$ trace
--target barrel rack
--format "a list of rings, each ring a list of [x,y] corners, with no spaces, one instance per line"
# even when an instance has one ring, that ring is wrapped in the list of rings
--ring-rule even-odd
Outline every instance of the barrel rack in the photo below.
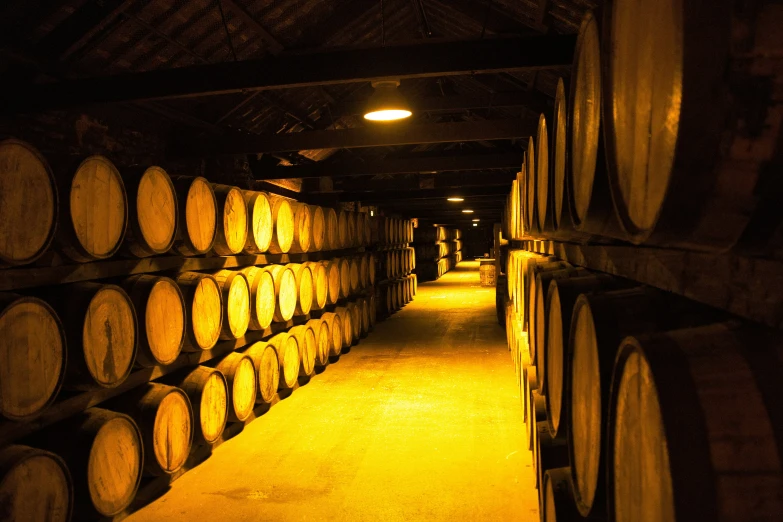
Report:
[[[733,254],[714,254],[658,248],[618,245],[586,245],[548,240],[530,240],[511,240],[508,247],[554,256],[575,265],[625,278],[686,297],[701,303],[774,328],[783,328],[783,302],[779,299],[783,292],[783,263],[772,260],[744,257]]]

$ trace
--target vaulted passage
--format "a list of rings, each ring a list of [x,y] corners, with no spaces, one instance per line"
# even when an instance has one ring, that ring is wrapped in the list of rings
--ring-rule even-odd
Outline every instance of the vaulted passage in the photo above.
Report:
[[[478,262],[464,262],[437,281],[419,285],[416,299],[387,320],[377,324],[374,332],[323,373],[245,428],[243,433],[218,447],[212,456],[177,480],[166,494],[126,519],[131,522],[158,520],[364,520],[402,521],[419,520],[538,520],[538,502],[515,378],[503,329],[497,324],[494,288],[479,287]]]

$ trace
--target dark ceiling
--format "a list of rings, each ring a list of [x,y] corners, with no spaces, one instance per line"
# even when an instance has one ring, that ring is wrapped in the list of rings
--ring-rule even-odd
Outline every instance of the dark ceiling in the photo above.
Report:
[[[465,196],[483,218],[497,218],[530,133],[540,113],[550,111],[558,78],[568,76],[570,61],[560,49],[572,50],[572,41],[558,35],[574,35],[584,12],[597,6],[594,0],[83,0],[70,1],[7,0],[0,5],[0,70],[3,74],[4,111],[40,112],[73,107],[94,107],[96,102],[132,105],[170,125],[177,139],[166,144],[167,154],[183,154],[176,144],[186,140],[193,145],[183,151],[192,156],[239,154],[249,157],[253,175],[258,179],[303,178],[306,191],[332,190],[345,193],[339,199],[358,198],[400,212],[438,220],[444,196],[454,190]],[[362,105],[372,92],[368,79],[392,74],[402,78],[400,89],[414,107],[413,120],[399,125],[403,130],[369,128],[361,116]],[[124,75],[119,81],[102,76]]]

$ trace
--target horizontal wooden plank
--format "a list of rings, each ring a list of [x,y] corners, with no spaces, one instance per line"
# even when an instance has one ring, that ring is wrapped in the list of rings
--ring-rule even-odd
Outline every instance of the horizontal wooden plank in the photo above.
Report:
[[[512,241],[512,246],[542,253],[549,253],[578,266],[623,277],[689,298],[693,300],[775,328],[783,328],[783,302],[780,298],[783,293],[783,263],[769,260],[744,257],[731,254],[714,254],[632,246],[617,246],[583,245],[552,241]]]

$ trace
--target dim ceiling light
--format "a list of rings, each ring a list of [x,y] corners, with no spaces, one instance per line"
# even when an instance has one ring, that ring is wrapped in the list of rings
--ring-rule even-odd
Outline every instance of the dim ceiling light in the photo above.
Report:
[[[397,88],[400,83],[398,80],[372,82],[375,91],[368,101],[365,111],[364,118],[373,121],[394,121],[410,117],[412,113],[409,105],[405,99],[399,92]]]
[[[474,222],[478,222],[481,220],[478,218],[471,220]]]
[[[451,197],[447,198],[447,201],[454,202],[460,202],[464,201],[464,198],[456,197]]]
[[[473,213],[473,210],[469,209],[465,209],[461,211],[464,213],[468,213],[467,214]]]
[[[473,223],[473,226],[476,227],[479,225],[477,223]]]

